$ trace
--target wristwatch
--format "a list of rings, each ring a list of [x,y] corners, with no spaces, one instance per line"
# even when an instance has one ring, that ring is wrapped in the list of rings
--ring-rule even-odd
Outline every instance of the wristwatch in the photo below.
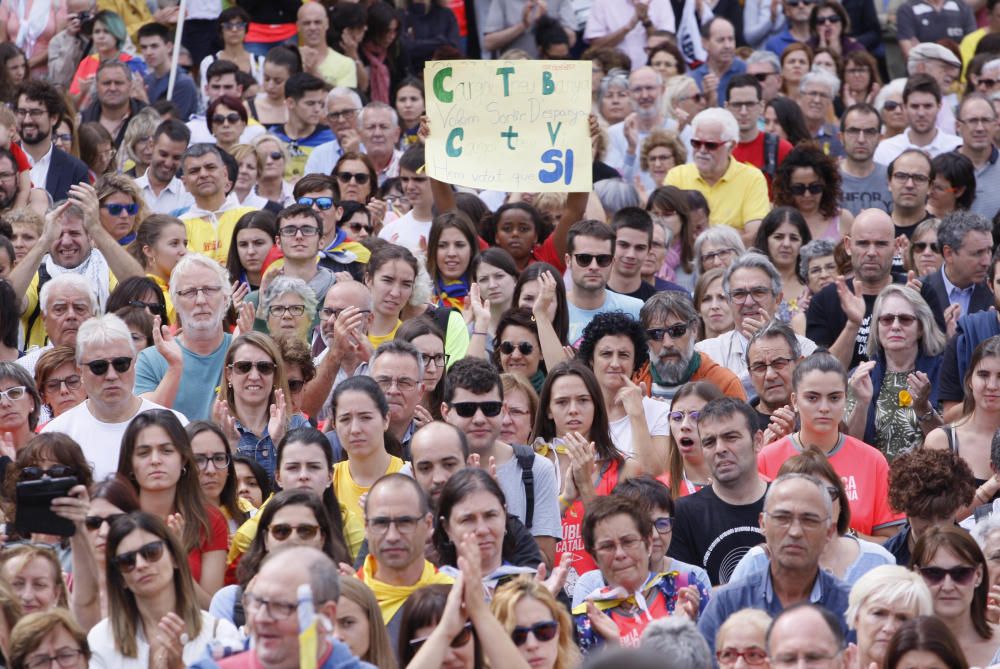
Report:
[[[925,413],[921,415],[917,416],[917,420],[921,422],[927,422],[933,419],[936,415],[935,411],[932,407],[932,409]]]

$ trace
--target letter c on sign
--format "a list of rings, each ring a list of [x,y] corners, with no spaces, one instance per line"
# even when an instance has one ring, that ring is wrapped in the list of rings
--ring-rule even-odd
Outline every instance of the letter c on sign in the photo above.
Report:
[[[434,76],[433,83],[433,91],[438,100],[445,103],[452,103],[454,95],[453,92],[444,88],[445,80],[452,78],[453,68],[447,67],[442,69]]]
[[[462,153],[462,148],[460,143],[464,138],[464,130],[459,127],[451,130],[446,143],[446,152],[449,157],[459,157]]]

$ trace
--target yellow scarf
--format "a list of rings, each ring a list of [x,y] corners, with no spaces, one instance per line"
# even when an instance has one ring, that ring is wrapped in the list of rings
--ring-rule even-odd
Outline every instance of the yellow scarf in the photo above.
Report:
[[[553,450],[557,453],[563,455],[568,454],[568,449],[562,441],[557,439],[551,444],[538,437],[532,445],[535,452],[542,457],[547,457],[550,451]]]
[[[374,556],[369,554],[366,558],[361,571],[360,578],[374,593],[381,610],[384,623],[387,625],[409,597],[418,589],[424,586],[434,584],[450,584],[454,582],[453,578],[437,572],[434,566],[429,562],[425,561],[423,571],[418,581],[413,586],[395,586],[376,580],[375,573],[377,567]]]

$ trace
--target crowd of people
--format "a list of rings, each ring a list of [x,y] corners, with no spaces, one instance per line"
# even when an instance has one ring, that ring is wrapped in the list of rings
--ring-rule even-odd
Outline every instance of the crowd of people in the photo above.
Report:
[[[185,6],[117,0],[20,0],[0,8],[0,661],[12,669],[250,669],[670,667],[674,669],[963,669],[1000,665],[1000,380],[1000,0],[906,0],[899,5],[862,0],[657,0],[432,2],[188,2]],[[482,192],[431,178],[424,146],[444,130],[424,114],[424,63],[461,58],[574,59],[592,62],[592,193]]]

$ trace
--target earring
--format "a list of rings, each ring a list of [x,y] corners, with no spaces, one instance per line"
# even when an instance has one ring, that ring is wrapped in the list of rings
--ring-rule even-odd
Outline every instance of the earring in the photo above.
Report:
[[[185,466],[183,467],[182,468],[182,475],[185,475],[187,471],[187,467]]]

